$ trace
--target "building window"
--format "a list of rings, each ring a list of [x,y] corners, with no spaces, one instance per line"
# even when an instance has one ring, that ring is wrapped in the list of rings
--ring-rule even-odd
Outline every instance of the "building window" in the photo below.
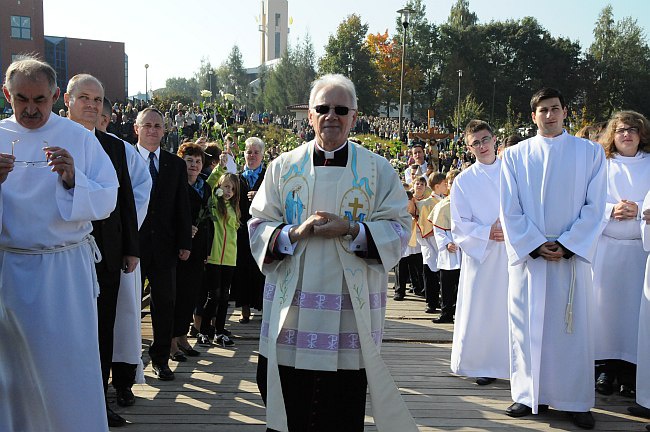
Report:
[[[279,32],[275,32],[275,58],[280,58],[281,56],[281,33]]]
[[[31,40],[31,18],[26,16],[11,16],[11,37],[15,39],[22,39]]]
[[[280,25],[280,20],[281,14],[277,13],[275,15],[275,27],[279,27]]]

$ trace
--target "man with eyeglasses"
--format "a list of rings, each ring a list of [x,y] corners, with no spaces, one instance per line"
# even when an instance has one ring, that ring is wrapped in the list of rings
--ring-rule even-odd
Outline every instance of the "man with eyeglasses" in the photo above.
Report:
[[[135,131],[138,137],[136,148],[148,165],[153,184],[146,217],[140,229],[141,265],[141,281],[148,279],[150,287],[151,313],[154,338],[149,350],[153,371],[159,380],[173,380],[175,377],[168,365],[172,339],[176,281],[176,264],[179,259],[184,261],[189,258],[191,247],[191,221],[186,164],[181,158],[160,148],[160,144],[164,131],[162,112],[154,108],[146,108],[137,115]]]
[[[416,432],[416,426],[379,354],[385,311],[388,271],[398,262],[409,236],[410,217],[406,211],[406,198],[398,176],[386,159],[348,140],[348,135],[357,118],[356,93],[353,82],[341,75],[325,75],[312,84],[308,116],[316,135],[314,140],[278,157],[268,166],[263,183],[250,206],[252,218],[248,223],[252,254],[266,277],[257,382],[266,405],[268,430],[306,431],[318,426],[319,430],[363,431],[367,387],[374,405],[373,414],[379,430]]]
[[[68,109],[68,118],[93,132],[112,162],[120,185],[115,209],[108,218],[93,222],[93,235],[102,256],[102,261],[95,265],[100,288],[100,294],[97,300],[99,344],[104,391],[107,391],[112,362],[115,320],[121,273],[130,273],[134,271],[139,261],[139,249],[137,217],[132,186],[129,175],[124,144],[121,140],[96,129],[96,125],[103,107],[104,89],[100,81],[91,74],[77,74],[68,81],[67,91],[64,95],[64,101]],[[107,402],[106,408],[109,427],[123,427],[127,422],[109,407]]]
[[[509,336],[507,303],[508,281],[508,265],[503,233],[499,219],[501,161],[495,155],[496,138],[489,124],[480,120],[472,120],[466,126],[464,136],[468,151],[476,157],[476,162],[457,176],[451,189],[450,207],[451,211],[451,229],[454,240],[463,251],[456,307],[450,370],[456,374],[475,377],[478,385],[490,384],[497,378],[509,379]]]
[[[590,141],[569,135],[562,127],[568,112],[561,93],[551,88],[544,88],[533,95],[531,101],[532,119],[538,127],[537,135],[503,152],[501,183],[501,217],[510,267],[508,298],[509,302],[511,347],[511,393],[514,403],[505,411],[509,416],[519,417],[544,411],[549,406],[568,412],[574,424],[580,428],[591,429],[596,424],[590,411],[595,401],[594,376],[594,342],[592,338],[592,281],[591,262],[602,226],[607,186],[605,154],[602,147]]]
[[[13,62],[7,70],[3,91],[14,110],[14,116],[0,122],[0,215],[2,222],[0,233],[0,261],[2,265],[0,287],[0,326],[14,320],[19,333],[12,333],[16,340],[3,339],[1,344],[12,349],[12,358],[33,359],[33,368],[28,375],[38,383],[36,389],[21,379],[19,369],[13,368],[0,375],[14,377],[8,382],[15,382],[0,400],[0,430],[108,431],[98,344],[97,321],[97,297],[100,292],[94,267],[99,257],[96,243],[90,235],[93,228],[91,221],[106,219],[115,209],[119,184],[111,161],[94,135],[68,119],[52,114],[52,107],[59,96],[55,71],[47,64],[31,57],[25,57]],[[38,410],[40,400],[44,400],[48,413]],[[35,161],[30,165],[16,165],[21,161]],[[4,360],[0,368],[12,368]],[[29,337],[21,341],[21,334]]]

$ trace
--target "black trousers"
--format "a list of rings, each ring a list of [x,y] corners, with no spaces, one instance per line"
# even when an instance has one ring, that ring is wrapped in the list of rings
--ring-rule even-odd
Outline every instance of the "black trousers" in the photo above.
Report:
[[[204,305],[200,332],[211,337],[210,323],[211,319],[215,316],[215,326],[216,334],[220,334],[224,331],[228,307],[229,291],[230,286],[235,268],[234,266],[227,266],[208,264],[206,266],[206,278],[208,290],[206,303]]]
[[[171,343],[173,328],[174,308],[176,293],[176,265],[170,266],[164,266],[152,260],[141,261],[142,286],[144,287],[144,280],[148,279],[150,286],[150,305],[153,333],[153,341],[149,349],[149,355],[153,363],[159,365],[167,365],[170,353]]]
[[[602,360],[596,360],[596,378],[597,380],[601,373],[605,373],[612,383],[617,382],[619,386],[624,385],[636,388],[636,371],[637,367],[636,364],[617,359],[604,359]]]
[[[114,328],[118,295],[120,283],[120,270],[110,272],[101,270],[97,272],[97,275],[100,288],[100,294],[97,299],[98,327],[98,336],[101,368],[104,392],[106,392],[112,364],[113,347],[114,339]]]
[[[318,371],[300,369],[284,366],[279,366],[279,370],[282,390],[288,421],[289,432],[362,432],[364,428],[367,382],[365,369],[357,370]],[[263,400],[266,405],[267,397],[267,376],[268,360],[260,355],[258,359],[258,364],[256,380]],[[274,432],[271,428],[266,432]]]
[[[417,253],[401,258],[398,265],[397,283],[395,294],[405,295],[406,291],[406,284],[410,275],[410,279],[413,287],[414,293],[421,294],[424,292],[423,279],[423,258],[421,253]]]
[[[439,270],[440,274],[441,296],[442,299],[441,316],[448,317],[453,317],[455,313],[455,309],[457,296],[459,279],[460,273],[460,269],[450,270],[443,270]]]
[[[135,382],[136,373],[137,369],[137,364],[132,364],[121,362],[112,362],[112,384],[114,388],[119,389],[131,388]]]
[[[434,309],[438,309],[440,306],[440,271],[432,271],[427,264],[424,264],[423,269],[423,278],[424,282],[426,303],[429,308]]]
[[[191,256],[187,261],[179,261],[177,267],[175,309],[172,337],[179,337],[187,334],[190,322],[192,322],[192,314],[196,304],[199,291],[203,283],[205,267],[202,259],[194,259],[194,261]]]

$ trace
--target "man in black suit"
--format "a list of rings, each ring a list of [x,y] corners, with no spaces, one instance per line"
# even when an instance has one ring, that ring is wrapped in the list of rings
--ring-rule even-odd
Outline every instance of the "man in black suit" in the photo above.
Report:
[[[64,98],[65,104],[68,108],[68,117],[93,132],[109,156],[117,174],[119,185],[116,208],[107,219],[93,222],[92,234],[102,255],[102,260],[95,265],[101,293],[97,299],[99,347],[104,389],[106,393],[112,361],[114,326],[121,271],[128,273],[134,271],[139,259],[139,246],[136,208],[126,160],[124,145],[120,140],[95,129],[95,124],[102,110],[104,91],[102,84],[93,76],[86,74],[79,74],[70,79]],[[107,414],[109,426],[118,427],[126,423],[122,417],[115,413],[107,405]]]
[[[177,260],[187,260],[190,254],[191,244],[191,222],[186,164],[181,158],[160,148],[160,142],[164,133],[163,115],[156,108],[146,108],[138,114],[135,125],[135,131],[138,137],[136,148],[140,154],[147,162],[153,181],[153,185],[147,214],[140,231],[141,261],[142,280],[148,279],[151,289],[151,312],[153,331],[153,342],[149,349],[153,370],[159,380],[174,380],[174,375],[168,366],[173,328]]]

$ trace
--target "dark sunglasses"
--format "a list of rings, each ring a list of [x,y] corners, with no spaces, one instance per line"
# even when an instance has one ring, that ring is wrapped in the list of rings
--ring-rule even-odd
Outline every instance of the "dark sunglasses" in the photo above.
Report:
[[[350,110],[354,110],[353,108],[349,108],[344,106],[337,106],[331,107],[327,105],[318,105],[314,107],[314,109],[318,114],[324,115],[329,113],[331,108],[333,108],[336,115],[343,116],[347,115],[348,114]]]

